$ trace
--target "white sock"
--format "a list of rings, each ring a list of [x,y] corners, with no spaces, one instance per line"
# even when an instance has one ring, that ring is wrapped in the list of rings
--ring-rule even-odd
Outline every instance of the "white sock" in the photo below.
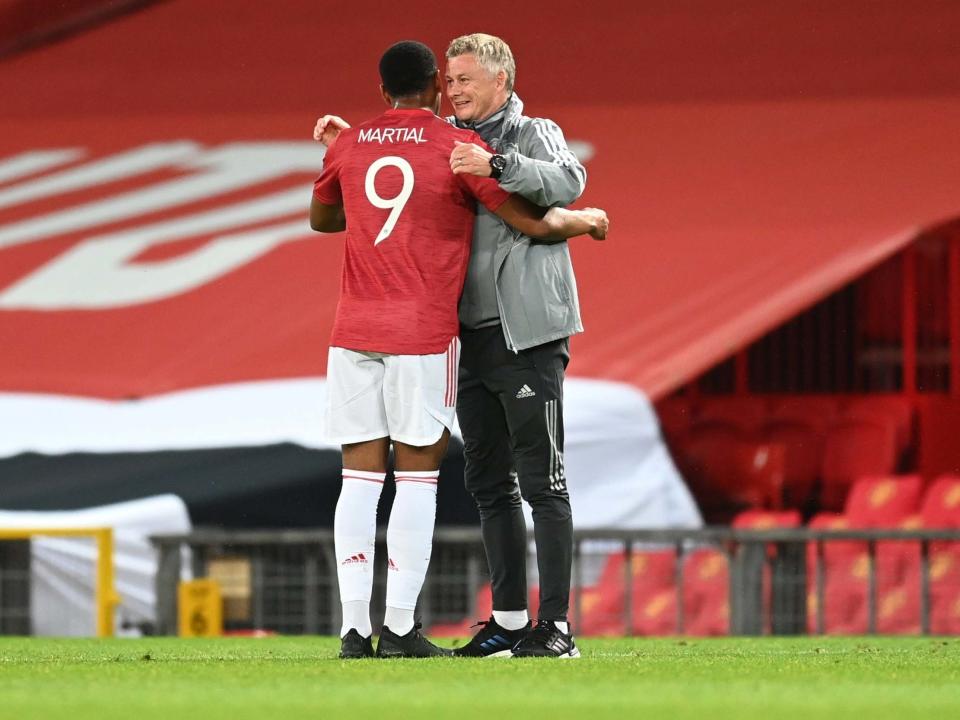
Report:
[[[569,634],[569,626],[568,622],[564,621],[553,621],[558,630],[565,634]]]
[[[387,606],[385,614],[384,625],[397,635],[405,635],[412,630],[415,622],[413,609],[404,609]]]
[[[437,482],[439,470],[427,472],[396,471],[396,494],[390,514],[387,533],[388,566],[386,604],[391,621],[385,620],[385,624],[395,633],[403,635],[413,627],[413,616],[430,560],[436,511]],[[406,611],[402,616],[396,611]]]
[[[503,611],[493,610],[493,617],[495,622],[501,627],[507,630],[518,630],[526,626],[529,621],[528,611],[525,609],[516,611]]]
[[[335,512],[334,527],[336,561],[343,620],[341,638],[353,627],[364,637],[370,636],[372,632],[369,610],[373,581],[373,568],[376,526],[376,512],[386,473],[379,473],[344,469],[342,487]]]
[[[342,603],[342,626],[340,634],[341,638],[347,634],[350,629],[355,629],[364,637],[368,637],[372,634],[372,630],[370,616],[370,601],[347,601]]]

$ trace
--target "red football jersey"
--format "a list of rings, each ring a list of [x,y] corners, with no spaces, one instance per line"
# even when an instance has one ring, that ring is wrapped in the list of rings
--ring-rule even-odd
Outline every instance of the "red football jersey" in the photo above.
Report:
[[[510,196],[492,179],[463,174],[454,176],[448,162],[456,140],[486,146],[475,132],[455,128],[426,109],[393,109],[368,122],[342,132],[325,156],[323,172],[314,185],[314,197],[327,206],[343,203],[346,217],[346,246],[339,301],[330,345],[356,350],[415,355],[445,353],[450,341],[459,331],[457,306],[464,282],[476,210],[475,199],[494,211]]]

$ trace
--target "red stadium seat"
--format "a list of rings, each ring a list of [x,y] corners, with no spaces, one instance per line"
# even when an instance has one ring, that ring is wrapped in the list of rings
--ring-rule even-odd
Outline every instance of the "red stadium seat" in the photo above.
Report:
[[[924,496],[921,509],[921,514],[923,526],[929,528],[960,528],[960,476],[945,475],[937,478],[929,487]]]
[[[939,634],[960,634],[960,542],[933,542],[930,549],[931,617],[931,632]],[[929,487],[924,497],[920,514],[924,527],[938,529],[960,528],[960,476],[946,475],[937,478]]]
[[[632,583],[631,587],[633,626],[634,633],[642,635],[663,635],[676,633],[675,578],[675,554],[673,550],[659,551],[639,551],[632,554]],[[609,556],[600,577],[595,586],[584,591],[580,633],[594,635],[622,635],[625,630],[624,622],[625,582],[625,553],[614,553]]]
[[[872,420],[848,419],[839,421],[830,427],[825,444],[820,505],[824,510],[839,510],[843,507],[847,493],[855,480],[860,477],[893,474],[896,464],[896,443],[893,422],[888,420]]]
[[[676,588],[672,587],[657,591],[642,597],[636,596],[637,600],[633,618],[635,634],[645,636],[659,636],[677,634]]]
[[[844,514],[833,512],[820,512],[813,516],[806,525],[809,529],[841,530],[849,528],[849,522]]]
[[[718,419],[697,419],[691,424],[687,437],[690,444],[724,444],[744,441],[749,439],[749,434],[744,432],[739,425]]]
[[[768,415],[768,402],[764,396],[722,396],[702,398],[698,403],[696,415],[696,424],[703,424],[715,423],[736,428],[744,438],[749,439],[756,435]]]
[[[906,397],[899,395],[867,395],[850,398],[842,406],[841,413],[842,419],[871,421],[884,423],[889,422],[893,424],[898,455],[902,453],[912,444],[914,432],[914,409],[912,403]]]
[[[918,634],[921,628],[920,607],[920,543],[907,541],[880,541],[876,546],[877,605],[876,631],[883,634]],[[914,529],[920,526],[920,516],[915,513],[903,517],[898,523],[887,523],[884,527],[900,529]],[[866,629],[868,625],[867,589],[864,585],[861,589],[864,596],[861,613],[856,624]],[[916,478],[916,494],[919,498],[919,478]],[[909,477],[906,482],[913,484]]]
[[[823,431],[839,417],[841,403],[837,396],[829,395],[788,395],[779,397],[771,402],[768,422],[797,423]]]
[[[845,541],[831,541],[823,543],[823,566],[825,601],[824,612],[825,632],[833,632],[836,628],[848,625],[855,611],[855,598],[843,592],[842,584],[833,578],[848,574],[850,566],[865,549],[865,545],[859,542]],[[817,632],[817,544],[811,541],[807,548],[808,606],[808,632]],[[851,527],[846,517],[838,513],[821,512],[815,515],[806,526],[811,529],[842,530]]]
[[[854,541],[830,541],[823,544],[824,562],[828,565],[836,565],[850,559],[866,549],[865,543]],[[837,513],[822,512],[813,516],[806,526],[810,529],[839,530],[849,529],[851,527],[849,521],[844,515]],[[808,546],[808,577],[813,579],[815,570],[816,544],[811,542]]]
[[[790,507],[807,508],[814,502],[816,486],[823,460],[824,433],[813,426],[793,420],[772,420],[765,425],[762,431],[763,441],[784,447],[784,476],[783,503]]]
[[[890,528],[899,526],[908,517],[919,509],[923,486],[922,479],[917,475],[905,476],[865,477],[856,480],[847,497],[845,507],[845,514],[853,527],[864,528]]]
[[[678,463],[707,521],[716,524],[727,523],[737,511],[752,507],[775,509],[781,505],[784,470],[784,449],[779,445],[741,441],[735,427],[717,426],[697,426],[681,451]]]
[[[726,635],[729,631],[729,572],[728,561],[723,553],[713,549],[703,548],[692,552],[685,558],[683,595],[685,623],[684,632],[691,635],[706,636]]]
[[[800,526],[802,522],[801,514],[797,510],[775,511],[758,510],[754,509],[739,513],[732,522],[732,527],[740,529],[754,529],[758,530],[778,528],[795,528]]]
[[[861,528],[903,528],[916,527],[918,523],[917,513],[924,483],[918,475],[888,477],[862,478],[856,482],[847,498],[846,513],[852,527]],[[906,581],[912,569],[918,567],[920,556],[919,543],[902,541],[881,541],[876,544],[876,569],[880,596],[893,593],[884,618],[895,624],[882,632],[903,632],[905,627],[913,627],[914,617],[905,626],[902,621],[904,612],[914,607],[913,600],[918,597],[919,585],[911,591],[896,592]],[[909,599],[904,605],[897,599],[904,595]]]
[[[675,580],[676,556],[673,550],[665,551],[649,551],[633,554],[633,583],[632,592],[634,633],[641,635],[668,635],[677,633],[676,616],[676,589]]]
[[[856,541],[827,542],[824,547],[824,610],[825,632],[829,634],[859,634],[867,632],[869,627],[869,559],[867,543]],[[919,545],[913,542],[886,541],[877,543],[875,561],[876,585],[876,631],[885,634],[912,634],[920,631],[919,601]],[[816,576],[812,543],[808,551],[808,630],[816,632]],[[817,518],[817,527],[841,529],[858,525],[839,516],[823,514]],[[914,514],[903,517],[900,523],[888,523],[884,528],[912,528],[917,526],[920,516]]]
[[[931,620],[931,632],[935,634],[960,634],[960,550],[955,542],[931,551],[930,562]]]

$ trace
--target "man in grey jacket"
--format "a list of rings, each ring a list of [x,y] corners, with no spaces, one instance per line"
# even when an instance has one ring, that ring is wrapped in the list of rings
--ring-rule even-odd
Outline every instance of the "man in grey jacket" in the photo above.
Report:
[[[454,653],[465,656],[580,656],[567,621],[573,545],[571,513],[563,462],[562,391],[571,335],[582,331],[575,279],[566,241],[547,243],[524,236],[479,207],[468,271],[460,306],[462,348],[457,409],[466,455],[465,485],[477,503],[493,589],[493,615],[468,644]],[[510,48],[499,38],[481,33],[453,39],[447,51],[447,95],[455,111],[455,124],[476,131],[494,152],[473,144],[459,144],[450,157],[452,172],[495,177],[502,187],[544,207],[570,205],[583,191],[587,173],[567,146],[561,131],[553,121],[523,116],[523,104],[514,92],[515,66]],[[532,629],[527,612],[526,534],[520,498],[531,504],[540,579],[539,619]],[[326,116],[318,122],[314,137],[328,142],[344,124],[338,117]]]
[[[478,506],[493,590],[493,616],[458,655],[487,656],[511,649],[514,656],[578,657],[579,653],[567,623],[573,541],[571,513],[563,462],[562,390],[569,353],[568,337],[582,331],[574,273],[566,241],[546,245],[516,232],[482,208],[478,210],[468,274],[460,305],[462,355],[457,412],[465,447],[465,481]],[[453,171],[497,178],[502,188],[520,194],[542,207],[567,206],[583,193],[587,173],[569,149],[558,126],[550,120],[526,117],[519,97],[513,91],[516,67],[509,47],[499,38],[479,33],[453,39],[447,51],[447,93],[459,126],[475,130],[494,152],[474,145],[459,145],[450,157]],[[526,533],[520,497],[531,505],[540,580],[539,620],[534,630],[528,632],[526,572]]]

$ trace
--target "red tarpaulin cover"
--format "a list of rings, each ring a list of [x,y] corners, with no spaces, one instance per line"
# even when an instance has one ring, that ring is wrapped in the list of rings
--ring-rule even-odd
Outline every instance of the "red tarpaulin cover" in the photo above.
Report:
[[[271,3],[200,0],[170,0],[59,43],[0,62],[0,391],[44,392],[119,398],[236,381],[321,375],[339,279],[340,237],[312,234],[306,227],[306,207],[321,155],[308,140],[316,115],[335,110],[356,121],[378,112],[376,63],[384,47],[397,39],[420,38],[442,53],[448,38],[481,29],[504,35],[518,58],[517,90],[531,114],[555,119],[588,160],[588,190],[579,203],[605,207],[613,220],[609,242],[571,241],[587,331],[573,342],[572,374],[631,382],[656,398],[790,316],[905,244],[916,231],[960,211],[960,95],[960,6],[940,2],[768,3],[756,2],[598,3],[585,16],[580,3],[560,1],[544,7],[497,1],[455,8],[445,17],[423,0],[364,8],[329,8],[304,0]]]

